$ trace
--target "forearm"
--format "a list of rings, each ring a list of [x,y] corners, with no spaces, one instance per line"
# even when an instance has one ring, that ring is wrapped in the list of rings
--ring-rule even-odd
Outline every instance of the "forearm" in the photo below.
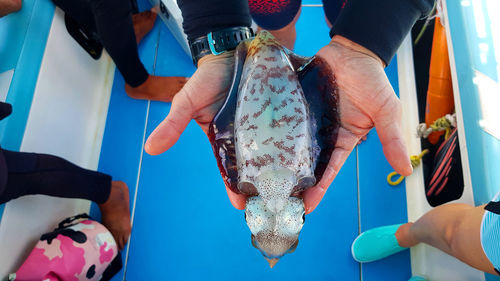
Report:
[[[396,52],[403,40],[417,20],[430,12],[433,6],[434,0],[386,0],[382,1],[364,0],[349,0],[331,29],[330,36],[339,35],[348,39],[368,49],[382,59],[385,64],[388,64]]]
[[[183,24],[184,30],[190,40],[206,35],[209,32],[220,29],[238,26],[251,26],[251,20],[248,5],[248,0],[178,0],[178,4],[182,12],[183,18]]]
[[[13,12],[19,11],[22,7],[22,1],[20,0],[0,0],[0,17],[2,17],[9,14]]]

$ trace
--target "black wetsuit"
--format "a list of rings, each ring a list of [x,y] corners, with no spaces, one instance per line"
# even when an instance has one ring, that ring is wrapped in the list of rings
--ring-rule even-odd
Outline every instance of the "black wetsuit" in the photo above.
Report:
[[[404,38],[418,18],[426,16],[431,10],[435,0],[348,0],[339,15],[328,15],[332,13],[339,13],[335,6],[324,10],[329,19],[336,19],[330,32],[330,36],[337,34],[345,37],[371,50],[387,63],[391,60]],[[226,27],[243,26],[250,26],[251,20],[248,4],[248,0],[178,0],[179,7],[181,8],[184,20],[183,25],[188,38],[193,39],[205,35],[209,32]],[[272,3],[281,2],[277,0]]]
[[[125,82],[133,87],[136,87],[144,83],[148,77],[148,73],[139,58],[134,30],[132,20],[132,6],[130,0],[54,0],[52,1],[74,20],[83,26],[90,32],[95,32],[100,41],[111,57],[124,78]]]
[[[5,150],[0,148],[0,205],[14,199],[26,195],[38,194],[69,198],[78,198],[90,200],[99,204],[107,201],[111,188],[111,177],[105,174],[81,168],[61,158],[55,156],[43,154],[15,152]],[[0,120],[11,114],[11,106],[0,101]]]

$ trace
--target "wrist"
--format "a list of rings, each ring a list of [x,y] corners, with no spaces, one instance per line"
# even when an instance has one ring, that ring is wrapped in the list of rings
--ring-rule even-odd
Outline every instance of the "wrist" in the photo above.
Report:
[[[232,64],[234,63],[234,58],[235,50],[230,50],[218,55],[209,54],[204,56],[198,60],[197,66],[198,68],[203,64],[207,63],[214,62],[214,61],[223,63]]]
[[[246,26],[237,26],[217,30],[210,32],[205,35],[189,41],[193,62],[196,66],[200,59],[208,55],[220,55],[231,50],[235,50],[239,43],[252,37],[253,37],[253,30]]]
[[[382,59],[373,52],[370,50],[355,42],[348,39],[347,38],[340,35],[335,35],[332,38],[330,42],[331,45],[337,45],[343,48],[345,48],[355,52],[367,55],[378,61],[384,68],[386,65]]]

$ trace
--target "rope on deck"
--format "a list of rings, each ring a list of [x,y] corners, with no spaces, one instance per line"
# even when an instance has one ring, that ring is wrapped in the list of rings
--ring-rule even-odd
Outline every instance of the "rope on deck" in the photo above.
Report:
[[[447,139],[453,128],[457,126],[456,121],[456,115],[455,113],[453,114],[448,114],[434,121],[429,127],[424,123],[419,124],[417,127],[417,137],[422,138],[427,138],[432,132],[441,131],[445,131],[445,139]]]

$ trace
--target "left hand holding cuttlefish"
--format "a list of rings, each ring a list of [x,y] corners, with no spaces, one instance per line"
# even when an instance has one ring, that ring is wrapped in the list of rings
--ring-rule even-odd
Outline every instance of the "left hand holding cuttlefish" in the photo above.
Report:
[[[390,164],[400,175],[407,176],[411,174],[412,170],[406,146],[403,139],[400,125],[401,115],[401,105],[383,69],[383,63],[375,54],[363,47],[343,37],[335,35],[330,44],[323,48],[316,54],[327,62],[335,75],[339,93],[339,107],[341,126],[330,162],[321,181],[314,187],[304,191],[304,203],[309,207],[308,212],[312,212],[319,203],[343,164],[360,139],[368,133],[375,126],[386,158]]]

